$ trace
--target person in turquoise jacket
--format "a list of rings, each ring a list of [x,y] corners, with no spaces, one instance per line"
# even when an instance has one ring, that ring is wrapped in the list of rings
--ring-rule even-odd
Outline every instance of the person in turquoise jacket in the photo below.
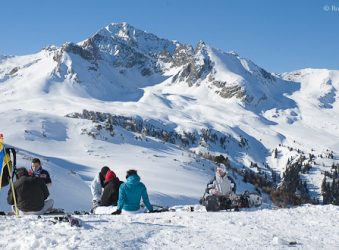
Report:
[[[111,214],[121,214],[121,211],[124,210],[128,212],[136,212],[140,210],[140,202],[142,198],[145,205],[150,212],[152,212],[153,208],[150,202],[145,185],[141,182],[136,170],[128,170],[126,177],[126,182],[122,184],[119,189],[119,196],[117,210]]]

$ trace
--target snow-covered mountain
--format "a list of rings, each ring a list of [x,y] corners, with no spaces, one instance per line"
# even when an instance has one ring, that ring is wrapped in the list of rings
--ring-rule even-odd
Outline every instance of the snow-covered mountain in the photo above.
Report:
[[[60,47],[50,46],[33,55],[0,57],[0,100],[1,130],[5,135],[7,143],[19,149],[19,165],[28,166],[31,156],[43,157],[45,167],[51,171],[56,183],[53,187],[57,203],[69,209],[88,209],[90,202],[89,181],[103,165],[108,165],[122,178],[128,168],[137,168],[149,189],[154,201],[171,205],[195,203],[204,190],[205,184],[211,176],[214,164],[207,159],[221,154],[229,159],[232,174],[241,190],[253,190],[255,186],[243,182],[244,173],[254,173],[273,185],[283,185],[285,168],[295,162],[300,162],[302,168],[300,172],[302,182],[310,190],[311,196],[322,199],[320,187],[325,172],[332,173],[331,165],[338,162],[339,141],[338,120],[339,113],[337,91],[339,83],[339,71],[332,70],[306,69],[279,75],[268,72],[251,61],[243,58],[234,52],[227,53],[211,47],[201,41],[195,46],[167,40],[137,29],[126,23],[112,23],[80,43],[66,43]],[[62,195],[66,189],[69,195]]]

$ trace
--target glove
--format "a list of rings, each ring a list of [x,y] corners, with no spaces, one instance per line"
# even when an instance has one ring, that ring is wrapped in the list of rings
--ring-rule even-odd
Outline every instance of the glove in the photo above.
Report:
[[[121,214],[121,210],[117,209],[116,211],[111,214],[113,215],[120,215]]]

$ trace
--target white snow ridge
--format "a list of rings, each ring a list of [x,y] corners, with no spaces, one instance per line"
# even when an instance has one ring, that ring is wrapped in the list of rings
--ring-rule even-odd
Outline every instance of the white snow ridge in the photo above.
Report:
[[[128,169],[136,169],[147,188],[152,204],[183,207],[182,211],[133,215],[77,215],[82,221],[82,227],[72,227],[66,223],[56,223],[53,217],[28,216],[19,218],[0,216],[1,233],[0,249],[260,249],[338,249],[338,207],[339,201],[338,188],[339,178],[339,106],[338,101],[339,71],[324,69],[303,69],[278,75],[269,72],[234,52],[227,53],[211,47],[201,41],[195,46],[165,39],[137,29],[126,23],[112,23],[79,43],[66,43],[60,47],[50,46],[33,55],[19,56],[0,56],[0,132],[4,133],[6,145],[17,148],[17,167],[30,167],[31,158],[40,157],[44,168],[50,172],[52,180],[51,197],[55,202],[55,207],[64,208],[67,212],[91,210],[90,182],[102,167],[108,165],[122,181]],[[212,178],[217,159],[223,160],[237,185],[237,194],[246,190],[262,193],[263,206],[255,209],[245,209],[239,212],[223,212],[208,213],[198,204],[208,181]],[[0,192],[0,210],[7,212],[11,209],[6,201],[8,186]],[[326,185],[333,187],[331,193],[325,191]]]

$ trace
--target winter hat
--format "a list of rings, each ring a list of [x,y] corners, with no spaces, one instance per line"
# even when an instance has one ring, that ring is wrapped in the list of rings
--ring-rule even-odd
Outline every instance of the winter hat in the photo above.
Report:
[[[106,183],[115,178],[116,178],[116,174],[112,171],[110,170],[108,171],[107,172],[105,178],[105,183]]]

